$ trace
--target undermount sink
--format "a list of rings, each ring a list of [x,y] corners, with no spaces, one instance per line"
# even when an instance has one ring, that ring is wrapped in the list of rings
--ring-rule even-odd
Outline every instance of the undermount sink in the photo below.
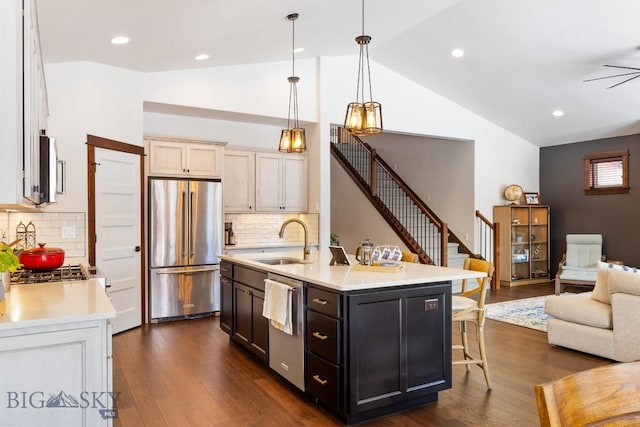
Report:
[[[278,258],[258,259],[254,259],[253,261],[265,264],[272,265],[279,265],[296,264],[300,264],[303,262],[299,259],[295,258],[290,258],[284,257],[286,258]]]

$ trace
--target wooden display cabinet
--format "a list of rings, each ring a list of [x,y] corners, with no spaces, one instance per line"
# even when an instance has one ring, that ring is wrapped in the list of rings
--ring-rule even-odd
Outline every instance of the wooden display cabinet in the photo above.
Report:
[[[500,278],[501,284],[513,286],[550,282],[549,225],[549,207],[541,205],[507,205],[507,206],[494,206],[494,222],[499,223],[500,231],[500,261],[501,265]]]

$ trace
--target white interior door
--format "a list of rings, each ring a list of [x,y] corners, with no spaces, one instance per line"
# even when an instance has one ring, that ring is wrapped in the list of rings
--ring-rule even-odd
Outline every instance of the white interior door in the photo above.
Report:
[[[110,286],[108,293],[118,314],[113,321],[113,334],[141,325],[142,308],[141,301],[141,262],[140,239],[141,215],[140,160],[138,155],[118,151],[96,148],[95,153],[96,170],[95,183],[96,265],[104,272]]]

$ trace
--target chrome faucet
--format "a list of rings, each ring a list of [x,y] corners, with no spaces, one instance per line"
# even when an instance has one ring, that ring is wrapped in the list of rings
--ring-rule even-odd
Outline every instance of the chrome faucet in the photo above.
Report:
[[[283,238],[285,228],[289,224],[293,222],[299,223],[303,227],[304,233],[304,237],[303,260],[305,261],[309,261],[310,251],[308,243],[308,229],[306,224],[302,221],[298,219],[293,218],[285,221],[282,225],[279,232],[279,238]]]

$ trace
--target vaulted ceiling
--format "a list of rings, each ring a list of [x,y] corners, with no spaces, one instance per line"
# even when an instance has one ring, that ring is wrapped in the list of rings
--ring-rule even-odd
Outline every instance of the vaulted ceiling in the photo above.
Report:
[[[539,146],[562,144],[640,132],[640,77],[608,90],[613,85],[635,75],[584,82],[589,79],[635,71],[607,68],[604,64],[640,68],[640,0],[393,0],[367,0],[365,6],[365,33],[373,37],[370,47],[370,58]],[[296,45],[306,49],[295,58],[307,58],[357,54],[354,38],[362,32],[360,0],[347,0],[37,0],[44,62],[90,61],[147,72],[286,60],[290,60],[291,26],[285,17],[294,11],[300,14],[296,27]],[[132,39],[128,45],[114,46],[108,41],[117,34],[125,34]],[[466,55],[456,59],[449,54],[455,48],[463,49]],[[211,55],[206,61],[195,61],[194,57],[202,52]],[[553,117],[552,110],[564,110],[564,117]]]

